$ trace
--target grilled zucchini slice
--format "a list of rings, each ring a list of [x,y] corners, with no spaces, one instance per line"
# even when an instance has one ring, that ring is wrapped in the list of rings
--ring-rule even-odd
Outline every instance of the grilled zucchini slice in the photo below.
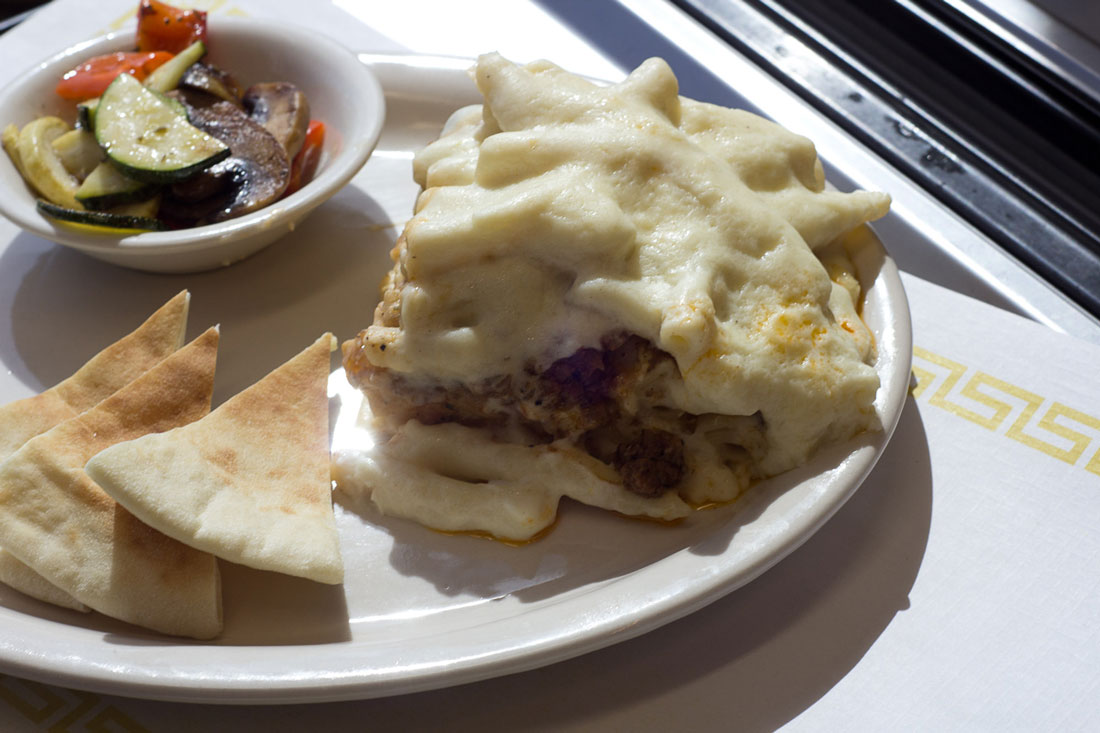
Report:
[[[147,77],[143,83],[147,88],[160,93],[165,93],[177,88],[186,71],[202,58],[207,53],[204,45],[201,41],[197,41],[182,51]],[[77,127],[85,130],[94,131],[95,127],[95,116],[100,99],[98,97],[80,102],[77,106]]]
[[[114,165],[108,161],[103,161],[87,176],[75,194],[75,198],[88,209],[100,211],[119,205],[142,201],[152,197],[159,190],[156,185],[136,180],[125,175]]]
[[[95,111],[99,102],[99,98],[97,97],[77,104],[77,117],[75,127],[79,129],[85,130],[94,134]]]
[[[101,97],[95,113],[95,136],[110,160],[124,173],[135,180],[153,183],[169,183],[185,179],[229,156],[230,150],[224,143],[196,128],[178,114],[176,107],[162,96],[144,86],[127,73],[114,80]]]
[[[68,226],[78,229],[91,229],[103,233],[135,234],[144,231],[158,231],[166,228],[162,221],[152,218],[142,216],[96,211],[79,210],[61,206],[39,199],[36,206],[40,212]]]
[[[153,90],[163,93],[176,89],[187,70],[205,55],[206,49],[202,41],[196,41],[152,72],[144,81],[144,86]]]

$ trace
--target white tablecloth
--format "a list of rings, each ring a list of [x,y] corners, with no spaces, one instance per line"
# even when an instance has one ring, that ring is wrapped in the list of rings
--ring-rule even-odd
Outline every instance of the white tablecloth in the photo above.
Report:
[[[871,476],[848,504],[799,550],[754,582],[684,619],[617,646],[530,672],[444,690],[383,699],[319,705],[228,707],[165,703],[78,692],[0,674],[0,730],[495,730],[502,729],[605,730],[852,729],[1094,729],[1100,708],[1100,394],[1097,377],[1100,349],[913,277],[905,278],[914,320],[915,383],[896,434]],[[622,71],[538,8],[524,3],[309,3],[217,0],[203,4],[214,12],[282,17],[318,29],[357,51],[403,50],[468,57],[493,48],[520,61],[545,56],[595,77],[617,77]],[[94,3],[60,0],[0,39],[1,81],[53,50],[127,22],[131,0]],[[48,267],[55,245],[21,241],[18,259],[27,268]],[[3,221],[0,251],[16,232]]]

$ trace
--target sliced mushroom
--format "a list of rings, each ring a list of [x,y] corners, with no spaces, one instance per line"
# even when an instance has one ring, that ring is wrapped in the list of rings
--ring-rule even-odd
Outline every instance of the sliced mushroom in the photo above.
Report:
[[[223,101],[220,97],[196,89],[188,88],[177,88],[166,93],[165,96],[178,102],[183,105],[187,113],[189,119],[191,116],[191,111],[195,109],[199,109],[208,107]]]
[[[264,126],[282,144],[291,160],[296,155],[303,143],[310,119],[310,111],[307,97],[292,84],[287,82],[269,82],[251,86],[246,92],[242,100],[245,109],[253,119]]]
[[[180,80],[179,86],[183,91],[192,90],[203,92],[239,106],[241,105],[242,89],[236,80],[227,72],[217,67],[202,62],[198,62],[189,67]]]
[[[231,151],[231,156],[201,172],[181,186],[172,189],[162,205],[162,214],[174,223],[186,225],[199,225],[221,221],[246,214],[268,205],[282,196],[289,182],[290,162],[285,150],[270,133],[230,102],[220,102],[209,107],[192,109],[190,119],[192,124],[227,144]],[[204,197],[205,192],[216,192]]]
[[[234,175],[235,169],[216,164],[215,165],[185,180],[171,185],[171,193],[174,198],[186,203],[196,203],[224,193],[234,184]]]

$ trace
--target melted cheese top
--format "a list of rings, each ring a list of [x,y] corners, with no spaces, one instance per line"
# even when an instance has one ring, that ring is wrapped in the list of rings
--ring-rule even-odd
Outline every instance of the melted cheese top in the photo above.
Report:
[[[387,348],[372,350],[371,362],[397,371],[438,380],[470,381],[516,372],[532,361],[543,367],[583,346],[598,346],[601,335],[623,329],[647,338],[675,358],[683,380],[669,386],[668,406],[698,414],[764,415],[770,448],[762,470],[771,475],[801,463],[824,440],[841,440],[876,424],[872,403],[878,386],[867,337],[848,291],[832,282],[814,251],[861,223],[885,214],[890,201],[883,193],[827,191],[813,143],[755,115],[680,98],[676,79],[664,61],[650,58],[618,85],[599,86],[546,62],[518,66],[495,54],[481,57],[473,73],[485,104],[456,111],[440,138],[416,156],[414,174],[424,190],[405,232],[399,328],[371,326],[370,337]]]

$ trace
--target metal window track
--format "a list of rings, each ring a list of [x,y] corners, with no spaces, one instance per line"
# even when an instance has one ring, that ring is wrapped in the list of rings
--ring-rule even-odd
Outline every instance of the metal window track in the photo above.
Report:
[[[826,0],[674,0],[677,5],[910,178],[1093,315],[1100,316],[1100,171],[1100,110],[1093,99],[1079,93],[948,6],[934,0],[851,0],[843,4]]]

